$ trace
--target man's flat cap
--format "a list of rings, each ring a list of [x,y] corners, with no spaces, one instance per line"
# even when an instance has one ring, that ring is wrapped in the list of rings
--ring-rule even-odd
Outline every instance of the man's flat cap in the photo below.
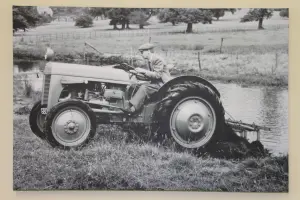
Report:
[[[141,45],[138,50],[142,51],[140,50],[147,50],[155,48],[154,47],[154,45],[150,43],[146,43],[146,44]]]

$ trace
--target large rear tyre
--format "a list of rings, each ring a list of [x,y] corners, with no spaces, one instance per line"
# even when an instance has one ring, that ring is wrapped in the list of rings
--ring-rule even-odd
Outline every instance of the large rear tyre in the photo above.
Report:
[[[49,112],[46,118],[45,122],[44,131],[48,141],[53,147],[58,147],[66,149],[82,147],[86,145],[94,136],[96,132],[96,117],[94,113],[90,107],[84,103],[78,100],[66,100],[55,105]]]
[[[35,103],[30,113],[29,117],[29,121],[30,127],[33,133],[38,137],[42,139],[46,138],[45,137],[45,135],[43,131],[43,127],[45,119],[45,115],[42,115],[41,110],[41,101],[39,101]]]
[[[178,84],[169,89],[163,100],[158,104],[155,115],[158,123],[158,138],[161,140],[167,140],[169,144],[170,140],[177,148],[175,149],[186,150],[190,150],[194,151],[207,146],[212,142],[220,139],[224,132],[225,119],[224,116],[224,109],[218,96],[208,87],[200,83],[190,82]]]

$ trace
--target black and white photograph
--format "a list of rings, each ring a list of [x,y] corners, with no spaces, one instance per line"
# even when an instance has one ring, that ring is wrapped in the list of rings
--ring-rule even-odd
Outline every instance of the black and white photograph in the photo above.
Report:
[[[202,8],[199,3],[199,8],[110,7],[25,6],[16,5],[12,6],[13,66],[13,191],[40,191],[79,190],[110,191],[176,191],[211,192],[257,192],[289,193],[289,114],[288,110],[289,38],[289,8]]]

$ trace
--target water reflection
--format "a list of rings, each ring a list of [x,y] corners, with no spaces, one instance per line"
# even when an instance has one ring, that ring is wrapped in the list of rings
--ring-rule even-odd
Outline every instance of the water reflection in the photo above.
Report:
[[[228,117],[248,123],[254,123],[263,126],[270,127],[273,131],[261,131],[261,141],[273,154],[286,154],[288,151],[288,91],[275,88],[243,88],[233,84],[226,84],[214,83],[214,84],[220,92],[224,107],[228,113],[226,113],[226,117]],[[251,141],[256,139],[256,134],[252,133],[247,135]]]
[[[272,130],[271,132],[265,131],[261,131],[261,141],[273,154],[281,154],[279,153],[287,154],[288,150],[288,90],[275,88],[263,88],[259,87],[243,88],[235,84],[224,84],[213,82],[213,83],[220,92],[224,108],[227,112],[225,117],[237,120],[241,120],[247,123],[255,123],[258,125],[270,127]],[[14,73],[33,71],[39,71],[44,69],[45,63],[43,62],[27,62],[24,61],[20,62],[14,62]],[[42,83],[41,76],[38,80],[36,77],[33,81],[34,88],[41,89]],[[256,140],[256,134],[247,134],[250,140]]]
[[[43,70],[45,66],[44,67],[45,62],[41,61],[35,62],[30,61],[26,61],[20,60],[22,61],[14,61],[14,65],[13,70],[14,68],[14,73],[24,72],[39,71]]]

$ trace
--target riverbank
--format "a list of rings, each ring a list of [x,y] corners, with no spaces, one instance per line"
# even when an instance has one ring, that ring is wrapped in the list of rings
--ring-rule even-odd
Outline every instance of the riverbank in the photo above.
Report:
[[[283,52],[282,54],[267,53],[259,55],[255,53],[243,54],[240,55],[236,54],[203,54],[200,58],[200,67],[197,54],[187,51],[185,51],[175,54],[168,53],[165,57],[167,62],[176,65],[170,72],[174,76],[185,74],[199,75],[208,80],[213,81],[218,81],[224,83],[236,83],[245,86],[263,86],[288,87],[288,54]],[[141,67],[145,66],[143,59],[139,56],[132,57],[127,54],[105,54],[100,55],[93,52],[87,52],[84,54],[81,52],[76,52],[60,51],[58,50],[53,61],[83,64],[88,62],[93,65],[107,65],[126,62],[127,63],[132,63],[136,67]],[[43,60],[45,51],[38,48],[31,48],[14,48],[14,60],[39,61]]]
[[[127,141],[125,132],[114,126],[99,127],[97,135],[90,145],[84,149],[67,151],[55,149],[33,135],[28,124],[28,115],[18,115],[14,114],[14,129],[13,186],[14,190],[47,190],[60,189],[65,190],[69,189],[126,190],[183,190],[208,191],[253,192],[288,192],[288,178],[287,157],[273,157],[269,156],[256,158],[248,157],[241,159],[224,159],[205,156],[201,157],[196,157],[186,153],[177,153],[171,150],[163,149],[149,143],[140,143],[136,141]]]

